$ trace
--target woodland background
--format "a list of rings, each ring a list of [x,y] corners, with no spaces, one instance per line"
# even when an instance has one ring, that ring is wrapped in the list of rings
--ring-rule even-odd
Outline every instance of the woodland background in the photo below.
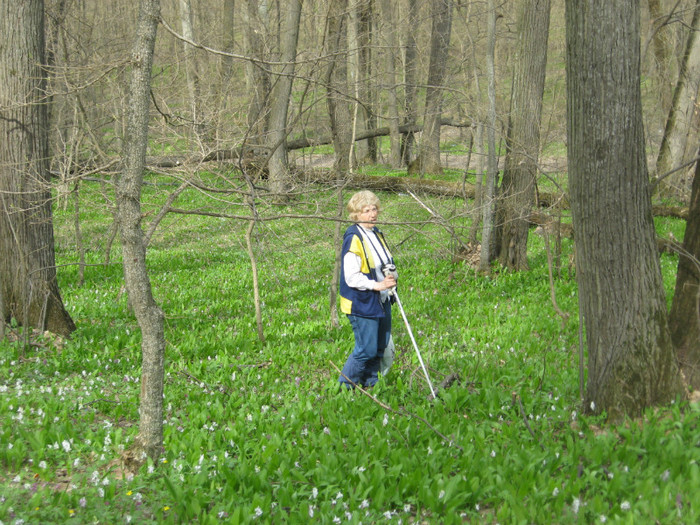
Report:
[[[697,225],[695,174],[699,123],[696,101],[700,75],[695,36],[700,20],[697,2],[424,1],[169,1],[110,1],[2,2],[3,33],[9,36],[0,63],[7,85],[0,89],[3,118],[0,298],[4,407],[3,465],[0,519],[51,522],[78,515],[94,520],[212,521],[331,519],[550,521],[628,519],[694,520],[698,470],[694,439],[698,408],[686,399],[698,386]],[[418,320],[432,325],[434,334],[418,331],[437,376],[446,381],[443,400],[428,404],[408,347],[376,396],[335,398],[333,369],[351,338],[336,310],[338,239],[345,226],[343,203],[359,187],[373,188],[385,204],[384,224],[403,263],[404,288]],[[379,436],[379,461],[362,445]],[[334,449],[337,465],[318,451]],[[348,420],[367,426],[353,435]],[[173,471],[154,468],[169,461],[178,465]],[[386,494],[393,479],[399,480],[397,494]],[[562,371],[558,380],[550,379],[549,367]]]

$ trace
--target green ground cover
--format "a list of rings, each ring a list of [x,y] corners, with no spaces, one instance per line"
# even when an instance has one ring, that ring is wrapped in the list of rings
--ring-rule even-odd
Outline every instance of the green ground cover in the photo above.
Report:
[[[120,454],[130,446],[137,434],[140,379],[140,338],[137,324],[127,307],[117,242],[108,265],[103,264],[111,224],[97,185],[82,185],[81,228],[86,254],[85,283],[79,281],[72,203],[56,203],[55,226],[61,291],[78,329],[69,341],[39,335],[28,349],[10,338],[0,343],[0,523],[594,523],[695,523],[700,521],[700,411],[697,405],[678,403],[613,427],[581,414],[578,384],[578,321],[575,270],[568,262],[572,247],[566,239],[555,285],[557,303],[570,317],[563,323],[552,306],[543,240],[530,236],[530,272],[480,275],[448,255],[449,236],[436,225],[418,224],[428,213],[409,196],[382,194],[384,227],[399,267],[401,299],[434,382],[456,372],[461,378],[432,401],[398,310],[394,310],[394,335],[399,353],[393,369],[369,395],[339,392],[336,379],[353,342],[351,329],[343,318],[339,330],[330,327],[328,300],[333,261],[333,232],[336,196],[318,187],[287,205],[259,209],[266,221],[256,229],[255,246],[259,266],[266,342],[257,340],[249,259],[245,250],[245,221],[171,214],[164,219],[149,246],[148,262],[155,295],[166,314],[165,451],[160,461],[130,472],[119,463]],[[233,198],[211,201],[193,190],[176,201],[178,207],[246,215],[248,209]],[[172,186],[152,185],[145,188],[145,226]],[[672,291],[677,259],[664,253],[662,265],[669,295]],[[656,223],[660,233],[682,238],[682,224],[665,218]],[[447,216],[460,212],[460,202],[426,199]],[[315,215],[317,219],[273,218],[284,214]],[[466,235],[467,219],[456,225]]]

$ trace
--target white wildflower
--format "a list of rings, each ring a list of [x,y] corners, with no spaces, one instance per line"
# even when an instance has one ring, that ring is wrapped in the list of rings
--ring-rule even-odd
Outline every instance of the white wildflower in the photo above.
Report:
[[[578,514],[580,507],[580,499],[575,497],[572,503],[572,511],[574,514]]]

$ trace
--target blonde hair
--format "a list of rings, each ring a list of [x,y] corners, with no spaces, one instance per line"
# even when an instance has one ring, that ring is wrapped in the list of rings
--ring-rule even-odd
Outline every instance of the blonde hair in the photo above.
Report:
[[[349,217],[351,221],[355,222],[359,219],[359,215],[365,206],[376,206],[377,210],[380,211],[380,200],[374,193],[368,190],[364,190],[356,193],[351,197],[347,204],[347,210],[349,213]]]

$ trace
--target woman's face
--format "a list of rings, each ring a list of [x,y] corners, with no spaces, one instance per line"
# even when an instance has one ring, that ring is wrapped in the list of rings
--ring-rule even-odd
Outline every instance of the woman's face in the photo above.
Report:
[[[377,219],[379,211],[376,205],[365,205],[362,209],[358,215],[359,219],[358,221],[360,225],[364,227],[369,229],[373,228],[374,224]]]

